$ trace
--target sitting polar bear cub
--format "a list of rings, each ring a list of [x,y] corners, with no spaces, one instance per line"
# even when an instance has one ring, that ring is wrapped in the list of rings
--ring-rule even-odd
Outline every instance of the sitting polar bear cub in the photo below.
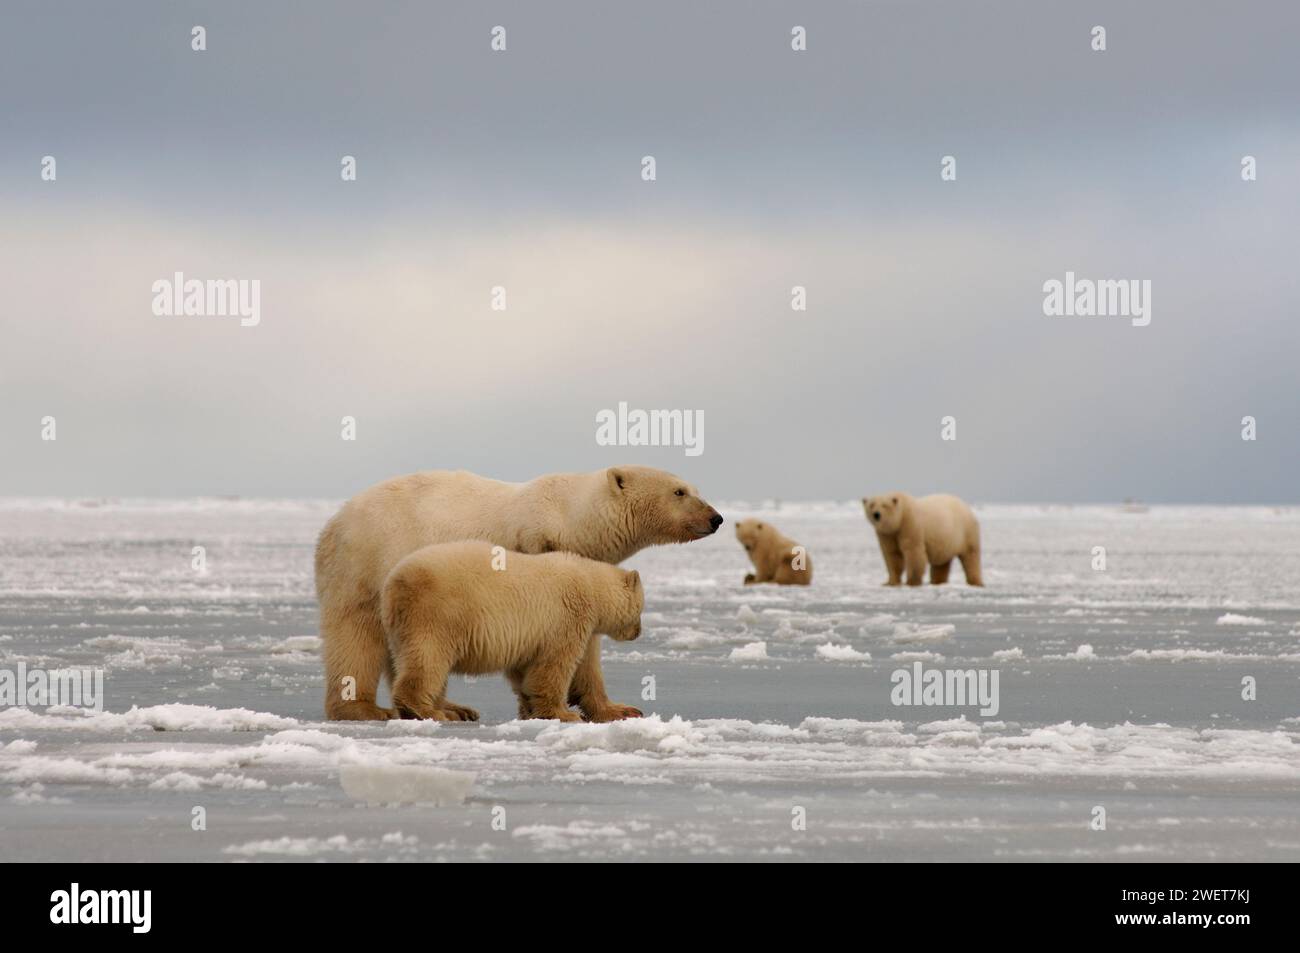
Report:
[[[899,585],[905,573],[908,586],[922,585],[928,563],[932,585],[947,583],[952,559],[960,559],[967,582],[973,586],[983,586],[980,562],[980,537],[978,521],[968,505],[958,497],[942,494],[914,498],[905,493],[895,493],[862,499],[866,516],[875,528],[888,571],[887,586]]]
[[[446,696],[448,673],[479,674],[504,671],[518,696],[520,717],[581,721],[581,716],[568,708],[570,688],[577,667],[601,633],[620,641],[634,640],[640,635],[644,595],[639,573],[564,552],[530,555],[508,551],[482,541],[428,545],[403,558],[388,575],[382,588],[380,610],[395,668],[392,704],[402,716],[440,720],[477,720],[478,713],[463,706],[448,707]]]
[[[793,540],[785,536],[769,523],[754,519],[739,521],[736,526],[736,536],[754,565],[756,572],[747,574],[743,580],[746,585],[771,582],[782,585],[809,585],[812,580],[812,562],[805,549]]]

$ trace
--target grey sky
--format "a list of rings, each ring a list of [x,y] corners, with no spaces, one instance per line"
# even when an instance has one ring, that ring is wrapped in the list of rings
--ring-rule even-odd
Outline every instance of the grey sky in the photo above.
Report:
[[[1292,3],[1183,4],[943,3],[439,4],[6,4],[0,19],[0,261],[4,270],[0,380],[1,494],[344,496],[380,478],[418,468],[462,467],[509,479],[630,461],[672,468],[716,498],[849,498],[891,488],[953,491],[979,501],[1300,501],[1296,224],[1300,203],[1300,64],[1293,52],[1300,14]],[[1070,269],[1083,277],[1151,279],[1153,323],[1137,329],[1121,318],[1044,318],[1041,285]],[[596,446],[595,413],[623,401],[633,406],[704,410],[705,453]],[[154,317],[150,285],[178,270],[190,277],[261,279],[263,320]],[[809,51],[790,52],[790,26],[807,27]],[[358,157],[358,182],[339,181],[342,155]],[[505,25],[509,51],[493,55],[488,30]],[[1107,27],[1108,52],[1089,51],[1092,25]],[[958,181],[939,181],[942,155],[957,156]],[[957,416],[958,441],[940,442],[939,419]],[[489,310],[491,286],[507,287],[509,311]],[[1241,182],[1240,158],[1257,156],[1259,181]],[[808,312],[789,310],[794,284],[808,287]],[[358,418],[358,441],[339,440],[341,416]],[[190,51],[191,25],[207,27],[207,52]],[[40,441],[40,419],[57,416],[58,441]],[[40,158],[57,157],[58,181],[40,181]],[[654,154],[659,180],[641,182],[638,162]],[[1242,416],[1259,419],[1259,440],[1240,440]]]

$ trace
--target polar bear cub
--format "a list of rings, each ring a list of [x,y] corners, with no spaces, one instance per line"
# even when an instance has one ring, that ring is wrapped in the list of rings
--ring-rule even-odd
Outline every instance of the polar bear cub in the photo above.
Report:
[[[781,585],[810,585],[812,580],[812,567],[811,558],[804,547],[784,535],[769,523],[758,519],[747,519],[737,523],[735,532],[738,540],[747,553],[756,571],[744,576],[744,584],[773,583]]]
[[[592,640],[604,633],[621,642],[639,637],[645,597],[639,573],[565,552],[531,555],[509,551],[478,540],[425,546],[399,561],[382,584],[380,612],[394,665],[393,706],[405,717],[445,720],[477,719],[477,712],[445,701],[449,673],[476,674],[504,671],[519,697],[520,716],[578,721],[581,715],[568,709],[571,681]]]
[[[915,498],[905,493],[896,492],[863,499],[864,513],[875,529],[889,576],[885,585],[898,586],[905,575],[908,586],[922,585],[927,564],[932,584],[947,583],[952,559],[960,559],[968,585],[982,586],[979,524],[970,507],[957,496],[938,494]]]

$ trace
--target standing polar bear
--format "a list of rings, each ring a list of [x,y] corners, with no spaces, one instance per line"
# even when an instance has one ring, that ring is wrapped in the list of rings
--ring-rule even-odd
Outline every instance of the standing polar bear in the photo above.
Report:
[[[569,552],[615,565],[650,545],[686,542],[712,535],[724,519],[690,485],[670,473],[652,468],[627,466],[585,473],[552,474],[524,483],[506,483],[462,471],[425,471],[380,483],[351,498],[325,526],[316,546],[315,575],[326,677],[325,714],[334,720],[387,720],[397,714],[375,704],[381,676],[393,681],[394,667],[380,614],[380,596],[385,579],[400,560],[423,546],[474,539],[523,553]],[[599,640],[592,638],[572,680],[569,702],[578,704],[588,721],[609,721],[641,715],[636,708],[611,702],[606,693],[599,661]],[[444,710],[451,719],[473,719],[474,711],[444,700]]]
[[[898,492],[862,499],[866,516],[875,528],[888,572],[887,586],[899,585],[904,575],[909,586],[922,585],[927,563],[930,567],[931,584],[946,584],[953,558],[960,559],[967,582],[973,586],[983,586],[980,562],[980,535],[978,521],[968,505],[956,496],[939,494],[915,498],[905,493]]]
[[[423,547],[400,561],[388,576],[381,595],[381,614],[395,666],[392,703],[402,716],[456,721],[444,706],[448,675],[504,672],[518,695],[520,717],[581,721],[568,705],[570,683],[590,644],[603,633],[619,641],[632,641],[640,635],[644,595],[639,573],[568,553],[529,555],[500,551],[487,542],[460,542]]]
[[[746,551],[756,571],[745,576],[743,584],[773,583],[784,585],[810,585],[812,580],[812,561],[805,549],[793,540],[785,536],[769,523],[754,519],[740,521],[736,526],[736,537]]]

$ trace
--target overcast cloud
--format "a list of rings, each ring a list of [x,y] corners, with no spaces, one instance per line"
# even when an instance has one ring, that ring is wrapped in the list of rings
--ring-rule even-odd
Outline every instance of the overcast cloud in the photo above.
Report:
[[[675,469],[713,499],[849,498],[884,489],[948,490],[978,501],[1298,502],[1298,235],[1300,150],[1300,10],[1278,3],[771,3],[219,4],[6,3],[0,16],[1,494],[345,496],[380,478],[420,468],[461,467],[508,479],[633,461]],[[1152,281],[1152,320],[1044,317],[1042,283],[1066,274]],[[188,277],[260,279],[262,319],[155,317],[150,286],[179,270]],[[705,451],[597,446],[595,413],[619,405],[703,410]],[[1107,26],[1108,52],[1089,51],[1092,25]],[[489,29],[507,27],[508,52],[490,52]],[[793,24],[808,28],[808,52],[789,50]],[[358,181],[340,181],[341,156],[357,156]],[[939,181],[942,155],[957,157],[957,182]],[[791,286],[808,288],[808,311],[790,310]],[[640,180],[641,156],[656,156],[658,181]],[[1239,162],[1256,155],[1259,181],[1242,182]],[[207,51],[190,51],[192,25],[207,27]],[[1244,415],[1258,418],[1259,440],[1239,439]],[[43,416],[57,417],[58,441],[39,439]],[[57,158],[57,182],[40,180],[43,155]],[[957,417],[957,441],[939,440],[944,415]],[[342,416],[357,418],[357,441],[339,439]],[[508,311],[490,310],[494,285],[507,288]]]

